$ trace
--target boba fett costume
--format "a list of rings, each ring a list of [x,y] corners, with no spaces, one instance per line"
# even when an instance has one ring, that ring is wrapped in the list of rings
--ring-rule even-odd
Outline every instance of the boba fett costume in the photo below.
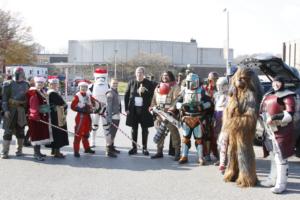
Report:
[[[28,83],[25,80],[25,74],[23,68],[18,67],[14,69],[14,80],[5,81],[3,85],[2,98],[2,108],[4,113],[3,126],[4,130],[3,141],[3,146],[1,156],[4,160],[8,158],[10,143],[12,139],[12,135],[15,135],[17,139],[17,147],[16,156],[22,156],[22,150],[24,138],[24,128],[27,123],[26,116],[25,114],[27,105],[25,95],[29,87]]]

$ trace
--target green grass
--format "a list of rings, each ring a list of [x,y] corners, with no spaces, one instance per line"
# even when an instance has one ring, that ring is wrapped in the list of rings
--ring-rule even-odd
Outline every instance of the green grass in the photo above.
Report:
[[[127,87],[127,84],[129,83],[125,82],[119,82],[118,89],[119,94],[124,94]]]

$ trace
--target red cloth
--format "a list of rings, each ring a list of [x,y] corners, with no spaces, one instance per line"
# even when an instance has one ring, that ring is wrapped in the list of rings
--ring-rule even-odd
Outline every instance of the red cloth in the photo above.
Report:
[[[74,152],[79,152],[80,146],[80,142],[82,139],[82,143],[85,150],[89,149],[90,147],[90,146],[88,138],[80,136],[75,136],[74,138],[73,149],[74,147]]]
[[[90,114],[86,113],[81,113],[77,112],[76,108],[78,107],[79,99],[80,98],[76,95],[75,95],[73,100],[71,104],[71,109],[78,113],[77,114],[75,118],[75,122],[76,126],[75,127],[75,134],[82,136],[84,136],[88,135],[91,130],[91,118]],[[87,94],[82,94],[83,96]]]
[[[38,120],[42,120],[48,123],[49,123],[49,117],[47,113],[40,113],[38,108],[42,105],[47,104],[47,100],[35,89],[31,89],[26,94],[29,107],[28,110],[28,119],[29,133],[31,140],[34,145],[46,144],[51,142],[50,137],[49,129],[48,125],[38,121]]]

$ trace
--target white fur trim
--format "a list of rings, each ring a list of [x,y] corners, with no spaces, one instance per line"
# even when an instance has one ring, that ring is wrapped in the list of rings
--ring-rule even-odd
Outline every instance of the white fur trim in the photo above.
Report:
[[[44,77],[34,77],[34,82],[44,82],[42,83],[46,82],[46,79]]]
[[[36,141],[31,141],[31,143],[33,146],[36,145],[41,145],[48,144],[54,141],[52,140],[54,139],[49,138],[47,139]]]

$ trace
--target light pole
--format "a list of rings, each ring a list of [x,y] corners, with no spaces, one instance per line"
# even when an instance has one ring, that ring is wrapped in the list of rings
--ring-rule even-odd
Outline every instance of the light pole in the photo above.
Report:
[[[231,64],[229,56],[229,11],[226,7],[223,11],[224,12],[226,12],[227,16],[227,31],[226,29],[227,33],[226,47],[227,48],[223,51],[227,53],[224,54],[224,58],[226,59],[226,74],[229,75],[230,73]]]
[[[117,76],[116,65],[116,57],[118,50],[115,49],[114,52],[115,53],[114,56],[114,77],[116,80]]]

